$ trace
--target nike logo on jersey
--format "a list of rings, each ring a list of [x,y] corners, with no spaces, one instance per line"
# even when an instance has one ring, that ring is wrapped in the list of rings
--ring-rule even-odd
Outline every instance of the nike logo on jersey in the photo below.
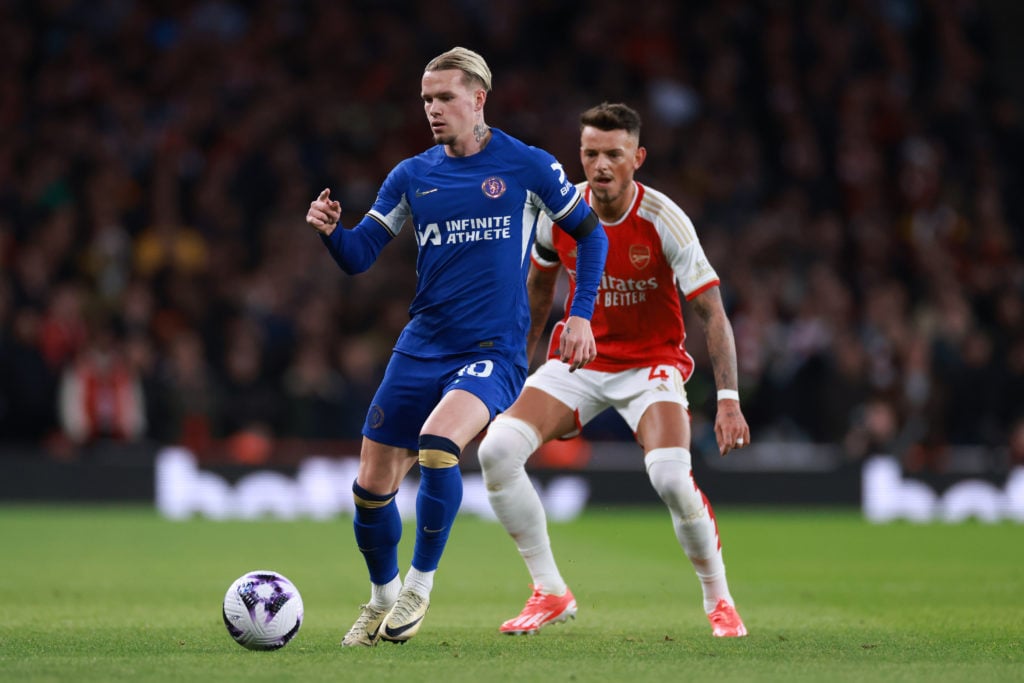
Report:
[[[415,196],[418,198],[438,191],[440,188],[431,188],[433,189],[423,190],[417,189],[415,192]]]

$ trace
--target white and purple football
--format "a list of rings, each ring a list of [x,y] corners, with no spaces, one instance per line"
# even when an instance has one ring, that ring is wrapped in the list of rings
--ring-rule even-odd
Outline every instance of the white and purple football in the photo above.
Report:
[[[297,589],[284,575],[268,570],[257,570],[243,575],[233,582],[227,591],[223,603],[223,619],[228,632],[240,645],[252,650],[273,650],[281,648],[293,639],[300,629],[303,618],[303,601]]]

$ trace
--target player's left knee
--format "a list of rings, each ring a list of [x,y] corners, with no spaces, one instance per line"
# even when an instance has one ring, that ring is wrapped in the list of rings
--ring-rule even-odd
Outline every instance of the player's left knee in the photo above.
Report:
[[[649,478],[655,490],[668,507],[674,511],[683,522],[702,517],[706,512],[703,496],[693,480],[691,465],[691,456],[688,450],[682,447],[653,449],[645,455],[645,464]]]
[[[478,449],[478,456],[485,484],[490,489],[499,488],[523,468],[528,458],[540,446],[540,439],[536,431],[529,423],[516,418],[501,416],[492,423]]]
[[[418,459],[420,466],[435,469],[442,469],[458,466],[461,450],[456,443],[447,438],[428,434],[424,434],[419,437],[419,450]]]

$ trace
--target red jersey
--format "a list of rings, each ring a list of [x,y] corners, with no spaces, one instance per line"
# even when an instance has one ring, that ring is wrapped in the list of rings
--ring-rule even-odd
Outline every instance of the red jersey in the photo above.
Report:
[[[688,301],[719,282],[717,274],[706,258],[690,219],[679,206],[664,194],[635,182],[636,192],[632,205],[619,221],[605,225],[609,249],[591,323],[599,355],[586,369],[609,372],[659,365],[672,365],[680,370],[685,380],[693,371],[693,358],[684,350],[685,332],[679,294],[680,288]],[[552,230],[552,222],[542,215],[538,227],[532,255],[534,266],[549,271],[564,265],[569,275],[569,291],[565,305],[566,319],[575,289],[576,241],[562,230]],[[551,335],[548,358],[557,358],[560,334],[563,324],[559,324]],[[578,185],[589,204],[591,194],[586,182]]]

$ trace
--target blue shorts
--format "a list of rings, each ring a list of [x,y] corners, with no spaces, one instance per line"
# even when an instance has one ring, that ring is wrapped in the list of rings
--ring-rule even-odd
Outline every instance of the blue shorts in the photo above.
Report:
[[[519,394],[527,374],[527,369],[500,355],[475,353],[445,358],[417,358],[395,351],[391,358],[369,409],[362,431],[365,437],[383,444],[414,450],[418,450],[418,439],[423,424],[444,395],[452,389],[465,390],[478,397],[488,408],[491,419],[511,405]]]

